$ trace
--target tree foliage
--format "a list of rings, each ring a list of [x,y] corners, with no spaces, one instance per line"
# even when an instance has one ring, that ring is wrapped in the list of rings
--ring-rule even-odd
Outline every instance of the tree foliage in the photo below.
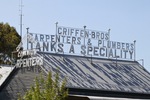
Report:
[[[15,28],[11,26],[7,23],[3,24],[5,23],[0,23],[0,49],[1,57],[3,54],[3,57],[7,55],[8,56],[10,57],[11,56],[11,52],[14,51],[18,44],[20,43],[21,39],[20,35],[18,34]]]
[[[55,74],[55,78],[53,81],[52,77],[52,73],[50,72],[49,72],[47,77],[45,80],[41,74],[40,78],[39,78],[36,77],[35,81],[35,85],[32,86],[31,89],[29,89],[26,93],[23,98],[20,96],[19,95],[19,100],[65,100],[67,98],[68,94],[68,92],[66,88],[65,89],[66,83],[66,79],[65,79],[61,82],[60,83],[59,74],[57,73]]]

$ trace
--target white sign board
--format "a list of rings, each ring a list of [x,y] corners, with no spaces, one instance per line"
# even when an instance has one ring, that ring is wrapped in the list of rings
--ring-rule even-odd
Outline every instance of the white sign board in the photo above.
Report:
[[[88,56],[104,58],[113,58],[117,57],[121,59],[133,59],[135,46],[134,47],[134,43],[128,43],[113,41],[110,40],[110,36],[109,32],[95,31],[96,30],[83,29],[66,27],[58,26],[56,30],[56,34],[55,35],[41,34],[30,33],[29,32],[30,38],[28,41],[28,45],[27,45],[29,49],[37,48],[40,51],[46,52],[61,53],[75,55]],[[33,41],[30,41],[31,40]]]

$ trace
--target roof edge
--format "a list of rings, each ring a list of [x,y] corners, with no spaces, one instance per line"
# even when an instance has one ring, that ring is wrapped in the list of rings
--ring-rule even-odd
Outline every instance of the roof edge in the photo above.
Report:
[[[141,99],[150,99],[150,94],[141,93],[137,93],[125,92],[113,91],[99,90],[86,89],[76,88],[69,88],[68,86],[69,94],[70,95],[84,95],[88,96],[86,95],[91,96],[96,96],[107,97],[111,97],[126,98]]]

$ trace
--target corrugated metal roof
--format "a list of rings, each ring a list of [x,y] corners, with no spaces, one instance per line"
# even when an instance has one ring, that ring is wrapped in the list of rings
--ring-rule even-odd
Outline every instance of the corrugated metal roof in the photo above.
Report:
[[[44,69],[47,71],[55,71],[58,69],[60,69],[60,73],[62,78],[67,77],[67,83],[68,81],[67,87],[80,88],[93,89],[98,90],[117,91],[125,92],[138,93],[143,93],[150,94],[150,73],[145,70],[140,64],[134,61],[122,61],[116,60],[118,61],[112,60],[101,59],[95,58],[79,57],[71,56],[67,56],[56,54],[54,55],[46,53],[40,53],[39,51],[38,55],[43,57],[44,59]]]

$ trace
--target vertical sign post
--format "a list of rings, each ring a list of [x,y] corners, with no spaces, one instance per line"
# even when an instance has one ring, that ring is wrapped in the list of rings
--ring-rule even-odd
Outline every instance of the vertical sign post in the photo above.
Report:
[[[136,61],[136,40],[134,40],[134,61]]]
[[[25,28],[27,29],[27,49],[28,51],[28,46],[29,40],[28,39],[29,31],[29,27]]]
[[[56,48],[56,52],[57,54],[57,44],[58,45],[57,41],[58,35],[57,37],[57,32],[58,22],[54,23],[56,24],[56,41],[55,39],[56,45],[57,43]]]
[[[84,48],[85,46],[85,38],[86,26],[82,26],[84,27]],[[84,56],[85,56],[85,55],[84,54]]]

